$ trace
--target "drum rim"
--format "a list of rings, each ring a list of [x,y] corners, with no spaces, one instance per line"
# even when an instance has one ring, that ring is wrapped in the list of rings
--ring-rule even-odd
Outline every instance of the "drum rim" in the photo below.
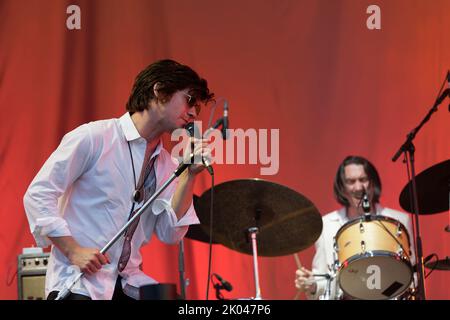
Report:
[[[393,223],[399,223],[403,228],[405,232],[407,238],[409,249],[410,251],[411,245],[411,241],[408,230],[404,224],[400,221],[394,218],[378,214],[376,215],[369,215],[371,219],[380,220],[384,220],[389,221]],[[362,219],[363,221],[361,222],[368,222],[366,221],[365,220],[365,216],[359,216],[361,217],[354,218],[348,221],[343,225],[340,227],[336,234],[334,238],[337,245],[337,243],[340,235],[347,227],[356,223],[359,223]]]
[[[407,287],[399,293],[393,297],[387,297],[384,299],[375,299],[378,300],[388,300],[399,296],[405,292],[410,288],[412,281],[413,283],[414,271],[410,261],[406,257],[405,259],[404,253],[400,256],[391,252],[382,250],[372,250],[367,252],[364,254],[356,254],[347,259],[339,266],[338,270],[337,283],[340,289],[347,295],[353,298],[361,300],[368,300],[366,299],[357,298],[350,294],[345,290],[343,288],[341,284],[341,272],[345,264],[349,264],[352,262],[365,258],[370,257],[381,256],[393,258],[403,263],[407,266],[410,271],[410,278]]]

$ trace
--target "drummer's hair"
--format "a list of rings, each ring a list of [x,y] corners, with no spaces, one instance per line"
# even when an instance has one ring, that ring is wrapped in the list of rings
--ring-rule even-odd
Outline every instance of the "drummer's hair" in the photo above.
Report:
[[[380,178],[378,173],[376,169],[372,163],[366,159],[362,157],[358,156],[347,156],[342,162],[338,168],[334,183],[334,194],[338,202],[342,205],[347,207],[350,205],[345,195],[345,187],[344,183],[345,173],[345,167],[351,164],[362,165],[369,179],[370,183],[373,188],[374,192],[373,197],[373,202],[378,204],[381,194],[382,186]]]

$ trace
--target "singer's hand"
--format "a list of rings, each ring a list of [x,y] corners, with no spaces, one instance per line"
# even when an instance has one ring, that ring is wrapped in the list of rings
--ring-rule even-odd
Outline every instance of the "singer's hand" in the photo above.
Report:
[[[298,290],[302,292],[310,292],[308,293],[313,294],[316,292],[317,288],[317,284],[313,277],[313,273],[309,270],[303,267],[299,269],[297,269],[296,274],[295,285]]]
[[[77,247],[68,257],[71,263],[79,267],[81,271],[87,274],[87,275],[91,275],[95,273],[101,269],[103,265],[110,263],[109,257],[100,253],[99,249],[91,248]]]
[[[95,248],[89,248],[80,246],[75,240],[72,236],[62,236],[60,237],[48,237],[52,242],[69,260],[71,264],[79,267],[82,272],[88,274],[86,275],[91,275],[101,269],[103,265],[111,263],[108,254],[101,254],[99,250]]]
[[[204,160],[211,163],[211,151],[208,146],[208,141],[204,139],[191,138],[191,146],[194,145],[193,152],[189,153],[189,148],[187,148],[187,155],[184,156],[191,160],[193,158],[194,163],[189,166],[189,174],[194,175],[198,174],[205,169]]]

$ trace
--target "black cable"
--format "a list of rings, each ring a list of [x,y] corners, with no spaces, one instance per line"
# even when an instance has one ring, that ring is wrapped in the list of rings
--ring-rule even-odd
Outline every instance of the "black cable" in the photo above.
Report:
[[[211,175],[211,188],[210,215],[210,228],[209,232],[210,236],[209,243],[209,249],[208,268],[207,281],[206,296],[206,300],[208,300],[209,294],[209,288],[211,273],[212,253],[212,245],[213,225],[213,205],[214,185],[214,175]]]
[[[412,241],[414,245],[414,251],[416,258],[416,263],[417,265],[417,260],[418,254],[417,250],[416,233],[417,235],[416,227],[416,223],[415,219],[411,219],[412,221],[413,233],[412,237]],[[411,172],[410,168],[409,163],[408,153],[405,152],[404,164],[406,162],[408,182],[409,181],[411,181]],[[411,211],[414,207],[413,200],[413,195],[412,184],[411,182],[408,192],[409,190],[410,200],[410,205]]]
[[[425,275],[425,279],[436,269],[439,259],[438,255],[434,253],[432,254],[425,259],[425,261],[431,260],[432,257],[435,257],[436,259],[436,260],[432,265],[431,269],[428,273],[428,274]],[[424,262],[424,266],[425,264],[427,262]]]
[[[17,268],[14,273],[11,277],[9,276],[11,269],[11,265],[8,269],[6,280],[6,286],[11,286],[14,280],[18,274],[18,268]]]

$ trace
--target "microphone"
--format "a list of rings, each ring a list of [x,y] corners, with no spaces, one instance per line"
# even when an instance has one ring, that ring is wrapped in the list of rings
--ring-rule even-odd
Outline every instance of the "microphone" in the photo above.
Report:
[[[224,103],[223,112],[222,135],[222,136],[225,141],[228,137],[227,130],[229,128],[228,113],[228,103],[225,99]]]
[[[363,190],[362,206],[364,213],[369,214],[370,212],[370,203],[368,195],[365,188]]]
[[[198,139],[201,139],[199,130],[193,122],[190,122],[185,125],[185,129],[186,129],[190,137],[194,137]],[[210,175],[214,175],[214,172],[212,167],[208,160],[203,157],[202,156],[202,161],[204,165],[210,174]],[[193,142],[191,146],[192,152],[194,151],[194,146]]]
[[[213,275],[218,279],[221,284],[222,288],[229,292],[233,290],[233,288],[231,284],[225,280],[220,276],[218,274],[214,273]]]

